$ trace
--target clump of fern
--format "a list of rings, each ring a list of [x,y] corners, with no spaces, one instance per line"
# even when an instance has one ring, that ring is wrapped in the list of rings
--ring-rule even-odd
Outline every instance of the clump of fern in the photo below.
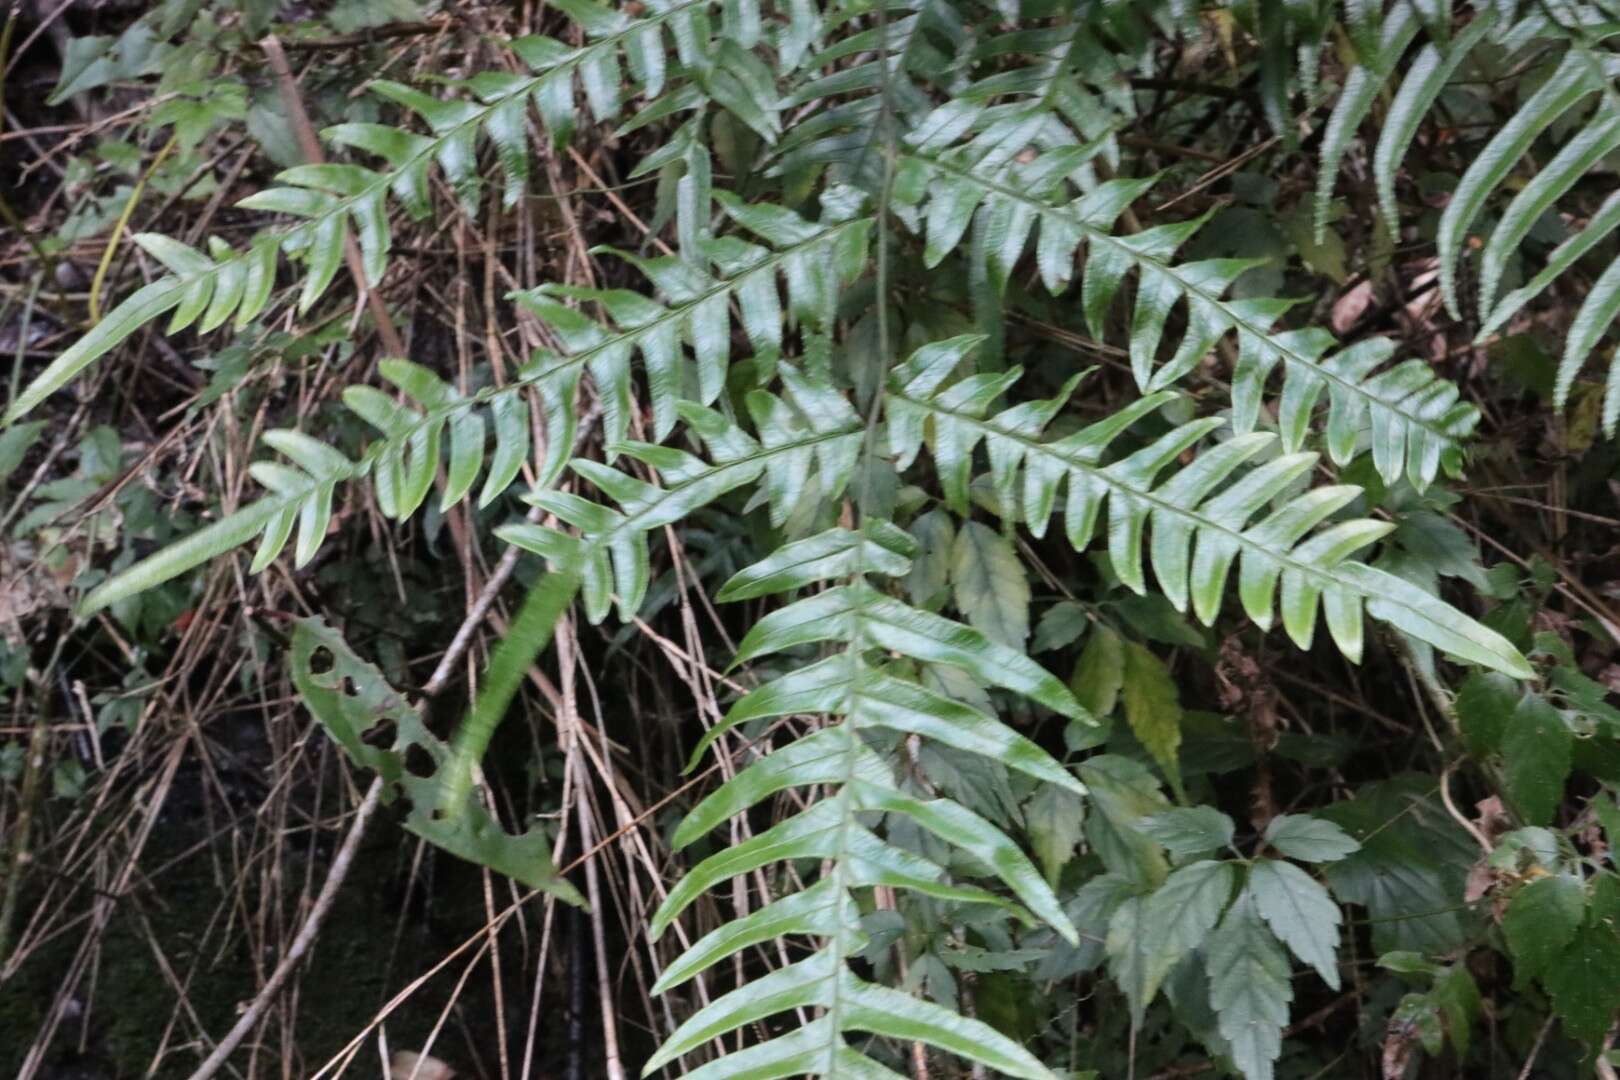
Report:
[[[772,548],[716,594],[766,611],[737,645],[735,664],[771,664],[694,750],[694,762],[729,733],[792,717],[800,723],[695,804],[673,838],[677,849],[791,791],[802,808],[746,841],[697,861],[645,928],[653,942],[700,896],[739,880],[780,885],[670,961],[658,984],[667,991],[766,942],[792,941],[773,970],[739,962],[740,986],[690,1013],[646,1067],[655,1071],[741,1029],[748,1046],[691,1068],[690,1077],[886,1076],[884,1039],[927,1043],[1008,1076],[1053,1076],[1028,1049],[990,1026],[874,978],[873,898],[919,905],[960,926],[993,917],[1080,946],[1075,915],[1009,829],[917,776],[917,755],[940,752],[1059,795],[1091,819],[1109,967],[1138,1024],[1175,970],[1202,990],[1200,1039],[1252,1080],[1271,1077],[1300,961],[1336,987],[1340,909],[1311,870],[1351,856],[1356,842],[1326,821],[1275,819],[1266,856],[1227,859],[1234,826],[1214,809],[1169,805],[1146,762],[1179,793],[1178,731],[1138,731],[1145,758],[1060,759],[997,712],[1063,719],[1085,748],[1101,719],[1030,656],[1021,545],[1059,536],[1135,594],[1155,593],[1206,626],[1238,617],[1310,650],[1319,633],[1351,664],[1373,651],[1369,618],[1402,647],[1523,680],[1535,672],[1510,641],[1380,558],[1394,523],[1374,514],[1343,468],[1421,493],[1462,472],[1479,412],[1446,377],[1387,338],[1341,342],[1303,317],[1297,299],[1239,288],[1259,260],[1194,255],[1208,217],[1151,213],[1160,179],[1133,175],[1122,135],[1140,111],[1128,81],[1145,66],[1157,28],[1197,25],[1174,4],[981,6],[927,0],[883,6],[665,0],[622,8],[569,0],[570,37],[505,41],[516,63],[444,85],[371,84],[391,123],[341,124],[323,134],[338,162],[292,168],[241,205],[281,221],[238,246],[136,237],[169,273],[128,297],[17,394],[5,420],[20,418],[152,320],[169,314],[168,331],[240,329],[279,304],[278,278],[306,314],[340,281],[345,241],[357,239],[366,284],[388,274],[393,216],[458,212],[432,195],[436,177],[468,208],[493,175],[508,206],[530,194],[530,155],[605,128],[660,134],[632,175],[657,175],[673,253],[615,252],[636,271],[636,289],[530,282],[507,298],[552,341],[502,383],[466,392],[412,357],[386,357],[342,402],[373,434],[357,458],[300,431],[267,432],[257,500],[111,577],[85,598],[86,614],[256,542],[250,571],[315,557],[340,499],[369,498],[393,521],[467,502],[512,517],[492,533],[544,565],[453,747],[432,738],[409,707],[381,692],[370,718],[305,666],[299,684],[344,747],[429,811],[410,826],[443,846],[574,898],[533,836],[508,836],[469,797],[471,772],[525,669],[576,600],[589,622],[636,616],[650,590],[653,537],[722,499],[760,513]],[[1438,223],[1440,282],[1458,317],[1465,241],[1487,206],[1503,206],[1481,250],[1473,315],[1487,336],[1602,244],[1620,221],[1612,196],[1531,275],[1504,294],[1508,258],[1536,221],[1620,146],[1610,25],[1594,7],[1478,8],[1461,27],[1403,3],[1336,14],[1260,6],[1262,111],[1291,138],[1297,98],[1318,102],[1323,43],[1342,28],[1351,58],[1321,138],[1320,220],[1357,131],[1392,87],[1371,167],[1387,227],[1399,223],[1398,166],[1440,94],[1488,45],[1502,55],[1565,54],[1468,167]],[[1079,421],[1085,371],[1028,380],[1006,315],[1035,303],[1076,307],[1096,342],[1116,342],[1134,397]],[[972,540],[956,555],[985,588],[956,621],[912,584],[929,573],[918,504]],[[1620,308],[1620,276],[1599,274],[1573,322],[1557,380],[1560,401]],[[1577,131],[1508,199],[1509,174],[1555,122]],[[584,389],[601,405],[603,452],[575,453]],[[399,769],[408,745],[429,746],[438,772],[430,784]],[[723,178],[707,146],[723,130],[748,169]],[[403,742],[385,752],[360,739],[379,718],[399,724]],[[326,628],[307,625],[300,648],[337,647]],[[1620,380],[1610,375],[1603,421],[1620,417]],[[943,314],[917,295],[937,281]]]

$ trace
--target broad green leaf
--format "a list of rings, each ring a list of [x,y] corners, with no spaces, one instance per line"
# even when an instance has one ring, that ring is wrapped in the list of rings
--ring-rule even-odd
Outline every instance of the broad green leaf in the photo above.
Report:
[[[1276,936],[1301,960],[1314,968],[1331,988],[1338,989],[1340,984],[1336,954],[1342,915],[1325,888],[1296,866],[1276,860],[1259,859],[1250,867],[1248,888],[1257,910]]]
[[[1047,609],[1037,623],[1030,651],[1036,653],[1064,648],[1080,638],[1090,626],[1089,614],[1084,606],[1074,601],[1060,601]],[[1094,715],[1101,715],[1096,710],[1092,710]]]
[[[1078,700],[1093,716],[1106,717],[1114,711],[1125,676],[1125,642],[1113,629],[1104,624],[1098,624],[1084,648],[1071,676],[1069,685]]]
[[[1024,818],[1032,846],[1050,884],[1056,886],[1063,869],[1073,857],[1083,834],[1084,802],[1071,791],[1051,785],[1044,785],[1024,804]]]
[[[1538,694],[1525,695],[1509,718],[1502,736],[1503,776],[1508,796],[1531,825],[1550,824],[1562,800],[1565,781],[1570,771],[1574,738],[1559,711]]]
[[[1620,911],[1613,877],[1600,877],[1597,882],[1586,918],[1570,943],[1542,973],[1542,983],[1550,994],[1554,1010],[1561,1019],[1565,1033],[1596,1048],[1611,1029],[1620,1003]]]
[[[1483,1012],[1483,1006],[1477,985],[1465,963],[1456,963],[1445,969],[1436,980],[1430,994],[1431,999],[1438,1005],[1446,1021],[1446,1029],[1461,1059],[1467,1056],[1471,1029]]]
[[[1229,909],[1205,946],[1205,962],[1209,977],[1210,1004],[1218,1019],[1218,1028],[1230,1046],[1232,1060],[1247,1080],[1274,1080],[1274,1064],[1281,1050],[1281,1035],[1293,996],[1288,960],[1262,920],[1251,895],[1246,891]]]
[[[1204,946],[1210,932],[1220,920],[1230,901],[1237,878],[1237,872],[1233,863],[1206,860],[1189,864],[1174,871],[1150,897],[1146,909],[1145,934],[1163,951],[1172,966],[1193,950]]]
[[[917,543],[918,551],[906,580],[907,593],[913,604],[935,611],[944,602],[942,595],[948,587],[952,557],[956,536],[954,521],[947,510],[936,508],[916,519],[911,525],[910,530]]]
[[[1141,1027],[1147,1008],[1152,1002],[1176,959],[1169,940],[1151,924],[1150,897],[1133,895],[1118,906],[1110,919],[1105,945],[1110,973],[1129,1003],[1133,1026]]]
[[[1141,821],[1170,807],[1148,767],[1135,760],[1107,754],[1086,759],[1076,770],[1089,791],[1095,812],[1089,815],[1086,824],[1088,840],[1109,871],[1128,879],[1145,891],[1161,884],[1169,870],[1161,848],[1138,829]]]
[[[1586,905],[1585,891],[1579,879],[1568,875],[1558,874],[1535,879],[1520,887],[1512,896],[1502,920],[1502,929],[1514,962],[1516,979],[1521,983],[1544,973],[1572,941],[1584,921]]]
[[[1275,817],[1268,823],[1264,836],[1267,843],[1285,856],[1307,862],[1322,863],[1340,860],[1360,850],[1360,845],[1336,824],[1321,818],[1297,814],[1282,814]]]
[[[4,483],[21,464],[29,448],[36,442],[46,426],[46,421],[30,421],[0,431],[0,484]]]
[[[1212,807],[1197,806],[1167,810],[1144,820],[1140,826],[1142,831],[1179,858],[1208,853],[1230,845],[1234,835],[1234,824],[1228,816]]]
[[[993,640],[1022,651],[1028,638],[1030,592],[1023,566],[1007,539],[983,524],[969,521],[957,533],[953,547],[950,574],[956,605],[967,617],[969,622]]]
[[[1519,685],[1504,675],[1493,672],[1475,672],[1466,679],[1457,693],[1455,707],[1461,733],[1471,753],[1480,756],[1496,752],[1501,748],[1502,739],[1523,696]]]

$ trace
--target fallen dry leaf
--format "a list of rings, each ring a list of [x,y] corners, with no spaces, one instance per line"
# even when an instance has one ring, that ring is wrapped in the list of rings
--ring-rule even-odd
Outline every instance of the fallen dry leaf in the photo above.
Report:
[[[1342,336],[1348,333],[1370,307],[1375,295],[1371,280],[1364,280],[1348,290],[1334,302],[1330,316],[1330,325],[1335,334]]]
[[[389,1072],[389,1080],[451,1080],[455,1075],[454,1070],[441,1060],[428,1055],[420,1055],[414,1052],[401,1050],[392,1055]]]

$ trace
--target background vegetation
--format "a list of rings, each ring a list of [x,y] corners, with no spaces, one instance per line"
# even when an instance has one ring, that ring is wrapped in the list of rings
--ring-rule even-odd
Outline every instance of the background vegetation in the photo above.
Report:
[[[1616,540],[1620,192],[1620,15],[1601,0],[1475,3],[661,0],[614,5],[172,0],[152,5],[13,5],[0,34],[0,350],[8,359],[0,486],[0,1068],[28,1078],[242,1075],[841,1077],[1614,1077],[1620,1004],[1620,736]]]

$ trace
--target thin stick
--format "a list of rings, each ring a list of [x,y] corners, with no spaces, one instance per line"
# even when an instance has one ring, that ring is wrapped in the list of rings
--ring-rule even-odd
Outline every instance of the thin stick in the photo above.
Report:
[[[205,1080],[215,1074],[250,1032],[255,1028],[274,999],[312,945],[348,873],[368,823],[378,805],[383,786],[382,777],[374,778],[363,799],[318,897],[289,949],[252,1003],[200,1067],[191,1075],[190,1080]]]
[[[1517,1075],[1517,1080],[1528,1080],[1547,1036],[1556,1018],[1556,1015],[1549,1015],[1539,1031],[1521,1071]]]
[[[598,868],[595,860],[589,860],[584,864],[603,1033],[604,1065],[608,1080],[625,1080],[626,1075],[620,1056],[602,914]],[[557,719],[569,725],[568,737],[574,765],[582,790],[586,782],[583,755],[577,753],[586,739],[577,715],[574,668],[576,644],[572,622],[565,620],[556,636],[564,707]],[[590,849],[592,841],[592,823],[587,799],[583,790],[575,801],[581,848]],[[610,782],[604,772],[604,782]]]
[[[28,861],[28,849],[33,826],[33,815],[40,796],[50,727],[48,703],[50,690],[47,676],[41,680],[43,685],[27,750],[20,794],[20,805],[12,833],[12,840],[3,898],[0,902],[0,971],[4,970],[10,951],[11,926],[14,918],[23,870]]]
[[[325,161],[318,137],[305,109],[298,86],[279,40],[272,33],[258,42],[277,78],[279,90],[304,156],[314,165]],[[352,233],[346,229],[344,235],[344,253],[346,265],[356,285],[361,291],[376,323],[378,332],[389,355],[402,358],[407,355],[405,345],[377,289],[367,280],[359,247]]]
[[[99,323],[102,315],[99,298],[104,286],[107,274],[134,211],[139,203],[149,181],[176,146],[179,134],[175,134],[164,144],[151,164],[141,175],[132,189],[116,222],[98,264],[89,289],[89,318],[92,325]]]

